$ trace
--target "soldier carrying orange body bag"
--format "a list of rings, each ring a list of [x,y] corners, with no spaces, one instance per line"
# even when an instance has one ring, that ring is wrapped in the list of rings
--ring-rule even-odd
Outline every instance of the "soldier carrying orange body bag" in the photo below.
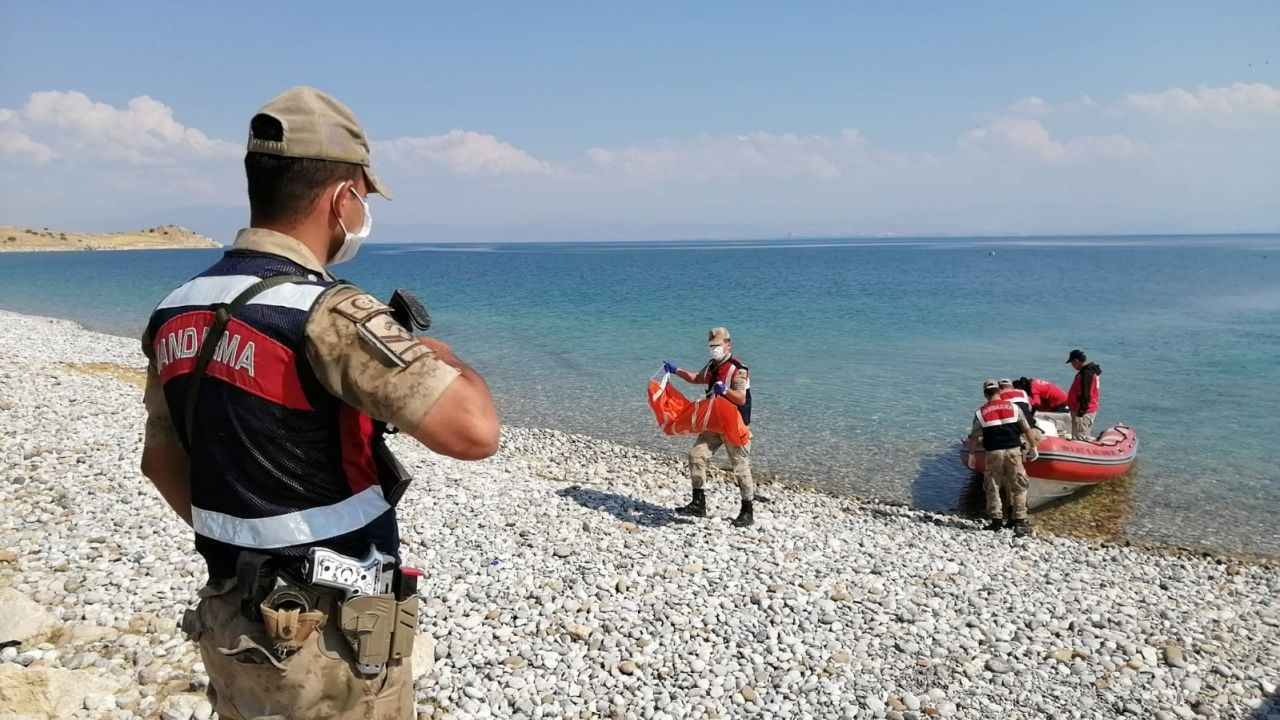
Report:
[[[748,367],[732,354],[732,342],[727,327],[715,327],[708,332],[710,361],[697,372],[681,369],[669,362],[664,362],[663,369],[666,375],[674,375],[690,383],[706,385],[705,398],[691,404],[667,384],[667,377],[650,382],[650,402],[660,426],[668,434],[699,434],[688,456],[692,493],[691,502],[675,509],[678,514],[706,518],[705,480],[708,462],[721,446],[726,448],[740,492],[741,502],[739,514],[731,523],[737,528],[754,524],[755,487],[750,464],[751,444],[750,440],[751,396]]]

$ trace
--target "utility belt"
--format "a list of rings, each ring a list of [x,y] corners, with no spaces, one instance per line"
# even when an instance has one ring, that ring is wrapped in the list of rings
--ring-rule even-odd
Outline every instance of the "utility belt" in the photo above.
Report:
[[[371,546],[368,554],[359,560],[322,548],[311,548],[306,558],[292,559],[241,550],[236,569],[241,614],[255,622],[261,622],[281,661],[296,652],[313,633],[323,628],[333,614],[337,616],[340,631],[353,650],[357,672],[376,676],[390,662],[398,662],[411,655],[418,626],[419,598],[416,591],[421,570],[400,566],[397,560]]]

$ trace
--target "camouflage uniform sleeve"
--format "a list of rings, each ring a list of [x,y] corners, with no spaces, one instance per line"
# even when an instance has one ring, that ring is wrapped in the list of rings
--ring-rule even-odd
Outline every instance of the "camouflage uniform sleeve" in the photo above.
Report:
[[[144,404],[147,414],[144,432],[144,447],[150,448],[181,447],[181,441],[173,422],[151,352],[147,337],[144,335],[142,342],[144,354],[148,357],[144,395]]]
[[[345,286],[328,293],[317,302],[305,329],[307,357],[321,384],[342,401],[375,419],[411,432],[433,407],[450,384],[460,375],[460,371],[438,359],[434,353],[391,318],[389,307],[357,288]]]
[[[748,375],[748,371],[744,369],[738,369],[734,374],[730,384],[730,390],[737,391],[744,391],[747,389],[749,377]]]

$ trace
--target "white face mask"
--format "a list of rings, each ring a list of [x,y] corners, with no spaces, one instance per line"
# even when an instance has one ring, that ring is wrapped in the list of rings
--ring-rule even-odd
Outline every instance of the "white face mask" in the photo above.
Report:
[[[720,345],[718,346],[712,346],[709,348],[711,360],[718,362],[724,360],[726,356],[726,352],[724,346]]]
[[[357,193],[354,188],[349,186],[349,189],[363,205],[364,213],[364,219],[360,230],[354,234],[349,231],[339,215],[338,221],[345,234],[344,241],[328,264],[330,267],[350,260],[355,257],[364,240],[368,238],[371,232],[372,224],[372,218],[369,206],[366,200]],[[335,202],[341,189],[335,190],[334,198]]]

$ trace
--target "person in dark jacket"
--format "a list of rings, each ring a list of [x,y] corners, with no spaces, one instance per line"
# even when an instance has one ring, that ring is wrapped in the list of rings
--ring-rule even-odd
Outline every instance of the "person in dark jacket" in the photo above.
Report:
[[[1080,349],[1073,349],[1069,354],[1067,361],[1077,372],[1068,393],[1067,403],[1071,418],[1071,435],[1074,440],[1092,440],[1091,429],[1095,419],[1099,404],[1101,368],[1097,363],[1089,362],[1084,351]]]

